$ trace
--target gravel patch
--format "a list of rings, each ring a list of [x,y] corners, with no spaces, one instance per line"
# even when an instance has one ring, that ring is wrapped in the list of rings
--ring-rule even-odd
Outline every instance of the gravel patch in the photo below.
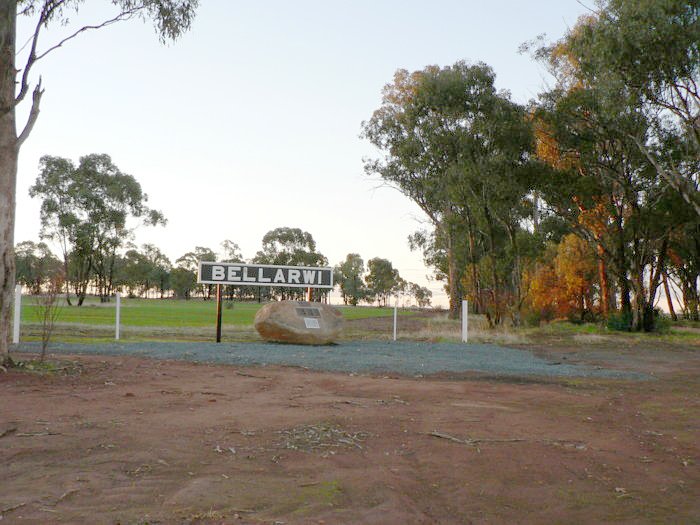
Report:
[[[567,376],[636,379],[650,379],[648,375],[629,371],[606,369],[600,367],[549,361],[528,351],[487,344],[432,343],[370,341],[358,341],[329,346],[309,346],[263,343],[212,343],[152,342],[91,344],[69,343],[52,343],[49,347],[50,354],[116,355],[244,366],[255,365],[259,366],[272,365],[295,366],[322,371],[377,374],[390,373],[413,376],[446,372],[451,373],[477,372],[502,375],[529,376]],[[21,343],[17,350],[27,352],[39,352],[40,343]]]

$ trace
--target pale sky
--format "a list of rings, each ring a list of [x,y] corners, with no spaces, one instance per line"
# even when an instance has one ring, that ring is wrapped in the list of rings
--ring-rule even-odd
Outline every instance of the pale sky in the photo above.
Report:
[[[381,91],[397,69],[419,70],[430,64],[445,66],[461,60],[486,62],[495,69],[497,88],[510,90],[514,101],[524,104],[544,88],[548,75],[527,56],[518,55],[518,45],[545,32],[550,40],[560,38],[587,9],[575,0],[501,1],[301,1],[242,2],[235,0],[203,0],[191,30],[175,43],[161,45],[150,24],[130,21],[78,37],[37,64],[33,80],[41,74],[45,90],[39,120],[20,154],[15,242],[39,239],[39,201],[28,197],[28,188],[36,180],[39,158],[46,154],[74,159],[90,153],[108,153],[121,170],[134,176],[149,196],[149,206],[161,210],[169,221],[167,227],[137,229],[135,243],[154,243],[173,260],[200,245],[219,251],[221,241],[229,239],[239,244],[246,260],[254,256],[265,233],[280,226],[298,227],[311,233],[331,266],[341,262],[349,252],[359,253],[366,261],[376,256],[389,259],[404,278],[432,289],[435,305],[447,304],[441,283],[425,279],[433,272],[422,264],[422,254],[408,250],[407,238],[425,219],[417,206],[394,189],[384,187],[364,174],[362,158],[378,154],[368,142],[360,139],[361,125],[381,104]],[[93,23],[109,17],[107,2],[89,2],[82,8],[79,19]],[[59,28],[44,34],[40,48],[56,42],[62,34]],[[21,19],[17,47],[27,40],[30,27]]]

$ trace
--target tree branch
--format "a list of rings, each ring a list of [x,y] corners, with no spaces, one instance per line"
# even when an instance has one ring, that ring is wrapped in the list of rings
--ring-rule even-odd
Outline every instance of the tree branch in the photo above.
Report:
[[[37,59],[36,54],[36,50],[38,43],[39,36],[42,26],[46,26],[48,22],[56,11],[61,9],[67,0],[46,0],[43,6],[32,36],[30,38],[32,44],[31,49],[24,68],[20,86],[20,90],[15,100],[15,104],[20,103],[25,97],[29,90],[29,86],[28,77],[31,69]]]
[[[696,213],[700,216],[700,193],[696,189],[689,186],[683,176],[673,170],[668,170],[663,167],[639,139],[633,135],[628,135],[636,144],[639,149],[654,167],[659,175],[663,177],[671,187],[675,189],[688,204],[693,208]]]
[[[35,58],[34,62],[38,61],[46,56],[51,52],[63,46],[67,42],[73,39],[85,31],[99,29],[121,21],[129,20],[145,7],[139,6],[130,9],[119,14],[113,18],[105,21],[97,25],[84,26],[79,29],[42,53]]]
[[[44,91],[41,87],[41,77],[33,92],[33,96],[32,105],[29,116],[24,128],[18,137],[16,143],[16,148],[19,149],[31,132],[37,120],[40,110],[40,102]]]

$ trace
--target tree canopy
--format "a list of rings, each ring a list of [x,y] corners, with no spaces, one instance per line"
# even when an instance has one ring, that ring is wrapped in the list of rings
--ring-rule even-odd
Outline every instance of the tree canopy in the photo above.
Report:
[[[117,251],[132,232],[126,221],[131,217],[141,219],[144,224],[151,225],[165,224],[165,220],[160,212],[150,209],[146,204],[148,198],[134,177],[121,172],[108,155],[91,154],[80,158],[78,165],[65,158],[46,156],[41,158],[39,176],[30,190],[30,195],[41,199],[41,236],[58,242],[63,252],[65,274],[71,276],[79,306],[84,300],[88,284],[91,279],[96,279],[101,299],[109,298],[114,285],[114,274]]]
[[[383,153],[383,158],[365,161],[365,169],[369,175],[377,175],[416,202],[426,214],[434,229],[433,235],[414,238],[414,244],[424,248],[428,259],[444,261],[445,267],[439,268],[446,277],[452,316],[456,317],[461,307],[463,275],[469,264],[475,272],[483,258],[511,257],[517,263],[516,235],[520,221],[528,211],[521,204],[529,189],[528,180],[532,173],[528,161],[534,142],[531,128],[523,108],[510,101],[508,93],[496,91],[492,67],[482,63],[471,65],[461,61],[446,67],[429,66],[412,74],[405,70],[396,71],[394,82],[384,87],[382,105],[363,126],[363,135]],[[488,296],[494,318],[500,318],[502,302],[507,295],[519,295],[518,279],[506,274],[498,275],[492,263],[489,268],[493,278],[489,290],[479,291],[478,303],[485,303]]]

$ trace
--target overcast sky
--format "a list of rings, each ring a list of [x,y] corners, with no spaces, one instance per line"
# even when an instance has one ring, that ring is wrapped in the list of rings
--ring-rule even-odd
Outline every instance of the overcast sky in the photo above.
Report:
[[[500,1],[394,0],[241,2],[232,0],[203,0],[191,30],[175,43],[161,45],[151,25],[132,21],[80,36],[39,63],[32,80],[41,74],[45,89],[39,121],[21,151],[19,168],[16,242],[39,239],[39,201],[28,198],[28,187],[36,180],[39,158],[46,154],[74,159],[90,153],[108,153],[121,170],[136,177],[149,197],[149,206],[161,210],[169,221],[167,227],[137,229],[135,243],[155,243],[173,260],[200,245],[217,250],[226,238],[239,244],[246,259],[254,256],[265,233],[282,225],[309,231],[332,266],[354,251],[366,260],[377,256],[390,259],[405,279],[430,287],[437,304],[447,303],[440,282],[425,280],[432,270],[424,267],[421,254],[409,251],[406,237],[424,224],[421,210],[397,191],[365,176],[362,159],[378,153],[359,137],[361,125],[381,103],[381,91],[397,69],[419,70],[430,64],[445,66],[461,60],[486,62],[495,69],[497,88],[510,90],[513,100],[523,104],[537,95],[548,80],[545,72],[527,56],[518,55],[518,45],[545,32],[549,39],[559,39],[587,9],[575,0]],[[90,1],[74,21],[94,22],[111,16],[105,2]],[[61,38],[61,29],[44,34],[41,48]],[[21,20],[17,47],[28,39],[30,27]]]

